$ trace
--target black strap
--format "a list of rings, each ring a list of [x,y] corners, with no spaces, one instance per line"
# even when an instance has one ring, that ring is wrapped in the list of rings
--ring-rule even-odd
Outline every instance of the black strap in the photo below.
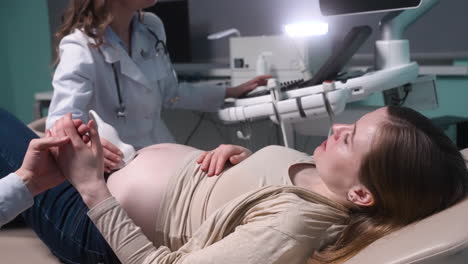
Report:
[[[296,102],[300,115],[302,118],[306,118],[307,117],[302,104],[302,97],[296,97]]]

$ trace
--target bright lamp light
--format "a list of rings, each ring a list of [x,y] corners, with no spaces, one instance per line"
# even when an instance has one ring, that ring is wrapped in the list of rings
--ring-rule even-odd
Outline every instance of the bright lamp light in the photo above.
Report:
[[[328,33],[328,23],[320,22],[303,22],[301,23],[296,23],[285,25],[284,29],[285,29],[286,34],[292,37],[300,37],[311,36],[324,35]]]

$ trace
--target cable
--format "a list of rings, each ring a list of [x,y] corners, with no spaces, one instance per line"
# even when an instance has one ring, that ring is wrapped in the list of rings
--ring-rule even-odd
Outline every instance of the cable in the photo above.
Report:
[[[232,144],[232,140],[230,137],[226,137],[225,133],[223,133],[222,129],[226,127],[230,127],[230,125],[227,125],[225,124],[221,126],[221,123],[217,122],[217,119],[214,118],[213,115],[208,115],[208,118],[206,118],[206,121],[210,122],[215,128],[222,139],[223,141],[223,143]]]
[[[395,88],[391,90],[396,91],[397,91],[396,94],[392,94],[390,98],[391,98],[392,102],[389,104],[397,106],[402,106],[406,101],[408,96],[412,89],[411,86],[411,84],[407,84],[403,86],[403,90],[404,94],[401,98],[399,94],[398,93],[398,89],[401,89],[399,88]]]
[[[302,53],[295,38],[291,37],[289,37],[290,42],[291,42],[294,47],[296,51],[299,56],[299,60],[301,65],[301,71],[303,74],[303,76],[307,74],[304,74],[307,72],[309,77],[311,75],[310,70],[307,66],[306,63],[306,59],[305,54]],[[305,46],[308,48],[309,48],[309,43],[306,42]],[[305,41],[304,39],[303,41]]]
[[[184,145],[188,145],[188,143],[191,139],[200,126],[202,122],[204,119],[206,113],[202,113],[200,116],[199,120],[198,121],[192,130],[187,138],[184,143]]]
[[[405,103],[408,96],[411,91],[411,86],[412,85],[408,84],[404,86],[404,90],[405,94],[398,104],[398,106],[402,106]]]

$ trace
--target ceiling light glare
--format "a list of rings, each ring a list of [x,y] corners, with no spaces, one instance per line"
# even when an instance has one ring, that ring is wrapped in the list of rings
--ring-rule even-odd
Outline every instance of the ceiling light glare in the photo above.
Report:
[[[284,27],[286,34],[292,37],[300,37],[313,36],[324,35],[328,33],[328,23],[318,22],[302,22],[304,23],[299,23],[289,24]]]

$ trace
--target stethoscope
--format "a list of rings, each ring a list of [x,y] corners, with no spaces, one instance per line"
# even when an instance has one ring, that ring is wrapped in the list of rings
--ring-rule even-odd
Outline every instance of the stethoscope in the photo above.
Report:
[[[116,63],[111,64],[113,71],[115,84],[117,92],[118,100],[118,107],[116,108],[116,112],[117,118],[125,118],[126,116],[126,108],[124,103],[120,86],[120,83],[117,70]],[[162,55],[165,56],[169,56],[169,53],[166,45],[151,29],[147,27],[148,32],[156,39],[155,49],[156,53],[156,57],[158,57]],[[170,60],[170,58],[168,58],[169,65],[170,65],[173,78],[175,78],[173,66]],[[149,55],[144,54],[142,50],[141,56],[145,57]]]

